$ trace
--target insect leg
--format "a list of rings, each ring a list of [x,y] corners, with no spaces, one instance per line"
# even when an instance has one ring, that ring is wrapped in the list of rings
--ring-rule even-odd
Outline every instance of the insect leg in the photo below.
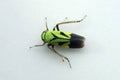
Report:
[[[53,29],[54,32],[56,27],[58,32],[59,31],[60,31],[59,27],[58,26],[57,24]]]
[[[48,44],[48,48],[54,52],[63,59],[62,60],[62,61],[67,60],[69,64],[69,65],[71,69],[71,65],[69,59],[63,55],[62,55],[59,53],[54,49],[54,45]]]
[[[73,21],[66,21],[56,24],[56,25],[53,29],[54,31],[56,27],[59,32],[59,25],[64,24],[73,23],[77,23],[83,21],[87,16],[86,14],[81,20]]]
[[[46,23],[45,21],[46,27],[46,29],[49,30],[48,28],[47,21],[47,17],[45,17]]]
[[[60,25],[56,25],[53,29],[54,32],[56,27],[58,32],[59,30],[60,32],[60,30],[58,26]],[[65,17],[64,21],[67,20],[67,17]]]
[[[28,48],[40,47],[38,46],[44,46],[45,45],[45,41],[44,43],[40,45],[35,45]]]

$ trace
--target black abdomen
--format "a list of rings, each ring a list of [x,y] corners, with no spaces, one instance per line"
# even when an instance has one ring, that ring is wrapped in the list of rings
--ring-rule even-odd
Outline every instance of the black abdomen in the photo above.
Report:
[[[84,42],[85,38],[79,35],[75,34],[72,33],[71,36],[69,47],[70,48],[82,48],[84,46]]]

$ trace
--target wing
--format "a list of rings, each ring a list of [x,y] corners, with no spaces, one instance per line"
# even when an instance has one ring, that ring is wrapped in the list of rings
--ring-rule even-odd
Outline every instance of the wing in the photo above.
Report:
[[[57,46],[60,46],[64,48],[82,48],[84,46],[84,42],[85,38],[76,34],[72,34],[74,33],[67,35],[63,32],[60,32],[60,35],[57,36],[53,34],[54,36],[54,37],[50,42],[50,44]]]
[[[69,48],[70,40],[71,39],[57,39],[59,38],[55,39],[55,40],[50,42],[50,44],[54,45],[55,46],[59,46],[65,48]]]

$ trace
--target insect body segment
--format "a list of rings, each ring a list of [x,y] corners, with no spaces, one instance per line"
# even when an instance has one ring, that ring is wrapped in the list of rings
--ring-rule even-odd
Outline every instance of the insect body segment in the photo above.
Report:
[[[63,22],[56,24],[56,26],[52,29],[54,30],[49,30],[47,24],[47,18],[45,18],[46,20],[46,30],[42,32],[42,33],[41,37],[44,43],[40,45],[36,45],[29,48],[35,47],[42,46],[46,44],[47,42],[48,44],[48,48],[52,50],[54,52],[59,56],[61,57],[63,61],[65,60],[69,61],[68,62],[71,69],[71,65],[69,59],[63,55],[62,55],[55,50],[54,47],[55,46],[59,46],[65,48],[82,48],[84,46],[84,42],[85,38],[84,37],[73,33],[60,31],[59,26],[59,25],[71,23],[77,23],[83,21],[84,18],[85,20],[86,14],[83,19],[76,21],[69,21]]]
[[[84,42],[85,38],[81,36],[68,32],[54,31],[47,31],[43,32],[43,34],[41,36],[43,41],[47,43],[49,43],[55,46],[59,46],[65,48],[82,48],[84,46]]]

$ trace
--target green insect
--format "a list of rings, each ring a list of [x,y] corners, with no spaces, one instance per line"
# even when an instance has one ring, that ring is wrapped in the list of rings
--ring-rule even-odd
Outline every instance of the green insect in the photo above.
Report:
[[[56,26],[52,29],[54,30],[49,30],[47,24],[47,18],[45,18],[46,20],[46,30],[42,32],[41,37],[44,43],[40,45],[36,45],[31,47],[30,48],[42,46],[46,44],[47,42],[48,44],[48,48],[54,52],[59,56],[61,57],[63,61],[66,60],[68,61],[70,68],[71,68],[70,60],[66,57],[63,55],[62,55],[55,50],[54,47],[55,46],[59,46],[65,48],[80,48],[84,47],[84,43],[85,39],[84,37],[73,33],[60,31],[59,26],[63,24],[73,23],[77,23],[83,21],[85,19],[86,15],[80,20],[74,21],[66,21],[56,24]]]

